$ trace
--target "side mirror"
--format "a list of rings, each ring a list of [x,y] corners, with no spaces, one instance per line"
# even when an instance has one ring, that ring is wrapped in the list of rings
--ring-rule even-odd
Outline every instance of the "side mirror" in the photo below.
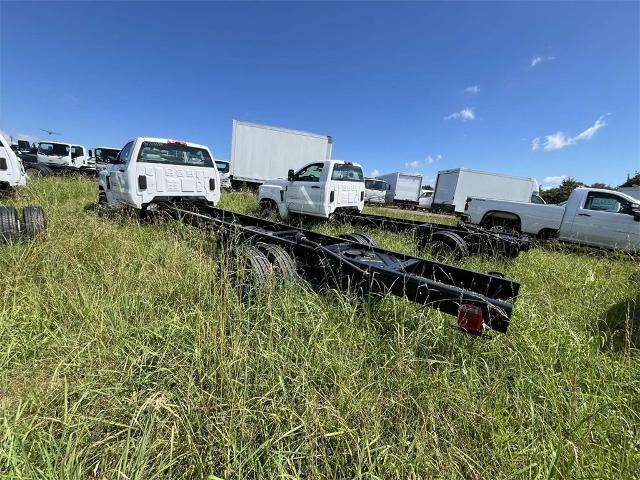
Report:
[[[118,164],[123,163],[116,157],[108,157],[107,160],[107,164]]]
[[[91,149],[89,150],[88,151],[88,155],[89,157],[93,157],[93,154]]]
[[[294,180],[294,171],[293,169],[289,169],[288,172],[288,181],[293,182]]]
[[[631,207],[631,213],[633,216],[635,221],[640,221],[640,204],[632,204]]]

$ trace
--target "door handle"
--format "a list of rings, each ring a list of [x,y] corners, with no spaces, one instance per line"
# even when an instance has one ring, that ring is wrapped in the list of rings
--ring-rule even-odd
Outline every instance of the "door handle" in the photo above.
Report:
[[[315,189],[319,189],[321,187],[319,186],[311,186],[311,188]]]
[[[589,217],[592,215],[584,213],[579,213],[578,216],[584,216]]]

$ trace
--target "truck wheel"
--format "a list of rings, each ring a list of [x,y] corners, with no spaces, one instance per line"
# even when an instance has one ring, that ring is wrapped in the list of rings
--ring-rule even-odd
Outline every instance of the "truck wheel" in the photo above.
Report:
[[[430,241],[428,241],[426,245],[430,248],[431,252],[437,257],[441,256],[450,256],[457,260],[464,258],[469,256],[469,250],[467,245],[463,238],[454,232],[446,231],[436,231],[431,237]]]
[[[272,265],[275,271],[287,281],[295,280],[298,277],[294,260],[285,249],[277,245],[260,242],[255,245],[267,258]]]
[[[43,208],[38,206],[28,206],[23,208],[23,216],[22,233],[29,238],[33,238],[46,232],[47,223]]]
[[[371,235],[367,233],[358,232],[351,233],[338,235],[338,238],[343,238],[347,240],[353,241],[366,246],[370,248],[373,247],[379,247],[380,245],[378,241]]]
[[[273,271],[272,265],[266,255],[255,246],[250,244],[240,245],[240,247],[237,251],[233,272],[234,279],[242,297],[246,298],[251,290],[257,289],[259,290],[271,282]]]
[[[265,215],[277,214],[278,212],[278,207],[276,203],[272,200],[267,199],[264,199],[260,200],[260,210],[261,214],[267,216]]]
[[[0,242],[10,243],[20,238],[19,222],[16,209],[13,207],[0,207]]]
[[[106,192],[103,191],[105,190],[99,190],[98,199],[98,207],[103,208],[107,207],[108,203]]]

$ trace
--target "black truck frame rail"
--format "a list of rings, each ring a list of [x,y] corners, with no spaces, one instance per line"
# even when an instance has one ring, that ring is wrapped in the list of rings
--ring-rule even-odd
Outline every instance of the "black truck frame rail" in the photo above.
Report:
[[[212,207],[159,205],[160,210],[179,220],[221,235],[238,239],[252,244],[265,243],[280,246],[295,260],[296,268],[307,280],[318,285],[330,283],[338,288],[345,289],[356,287],[366,293],[383,295],[392,294],[458,317],[459,328],[466,332],[481,335],[485,327],[506,333],[520,285],[517,281],[505,279],[500,273],[482,273],[383,249],[337,237],[317,233],[288,225]]]
[[[530,241],[527,235],[515,234],[488,230],[480,227],[464,224],[453,225],[437,224],[415,220],[360,213],[353,213],[346,211],[340,214],[337,219],[351,224],[365,227],[385,229],[396,232],[410,232],[414,233],[418,242],[422,248],[435,241],[447,241],[458,242],[463,241],[469,254],[502,255],[508,257],[516,257],[519,252],[530,250]],[[457,240],[451,239],[457,236]]]

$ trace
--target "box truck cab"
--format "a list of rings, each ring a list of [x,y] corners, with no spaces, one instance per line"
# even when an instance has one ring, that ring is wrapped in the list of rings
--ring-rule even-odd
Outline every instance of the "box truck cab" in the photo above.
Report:
[[[163,202],[180,203],[199,203],[211,206],[216,206],[220,198],[220,185],[219,174],[214,164],[212,155],[207,146],[188,142],[161,138],[137,137],[128,142],[120,151],[115,159],[110,160],[105,170],[99,171],[99,204],[122,205],[143,211],[155,204]]]
[[[88,167],[89,156],[86,148],[81,145],[75,145],[67,143],[53,142],[39,142],[37,152],[37,162],[45,165],[51,168],[63,168],[82,169]]]
[[[228,161],[220,160],[216,159],[215,162],[216,167],[220,175],[221,187],[224,188],[231,188],[230,171],[230,162]]]
[[[386,192],[387,188],[387,183],[383,180],[372,178],[365,178],[365,203],[376,203],[381,204],[385,203]]]
[[[21,161],[12,149],[6,138],[0,133],[0,193],[18,187],[26,185],[27,177],[25,170]]]
[[[452,213],[463,214],[466,200],[470,197],[477,197],[520,202],[540,203],[545,204],[544,200],[539,195],[539,186],[537,180],[531,177],[518,177],[463,168],[438,171],[438,174],[432,204],[432,209]]]
[[[269,180],[259,187],[258,198],[262,211],[277,211],[282,219],[286,219],[293,213],[328,218],[341,211],[348,210],[361,213],[364,207],[365,185],[362,167],[358,164],[345,161],[329,160],[314,162],[304,166],[297,171],[289,170],[287,179],[275,179]]]

